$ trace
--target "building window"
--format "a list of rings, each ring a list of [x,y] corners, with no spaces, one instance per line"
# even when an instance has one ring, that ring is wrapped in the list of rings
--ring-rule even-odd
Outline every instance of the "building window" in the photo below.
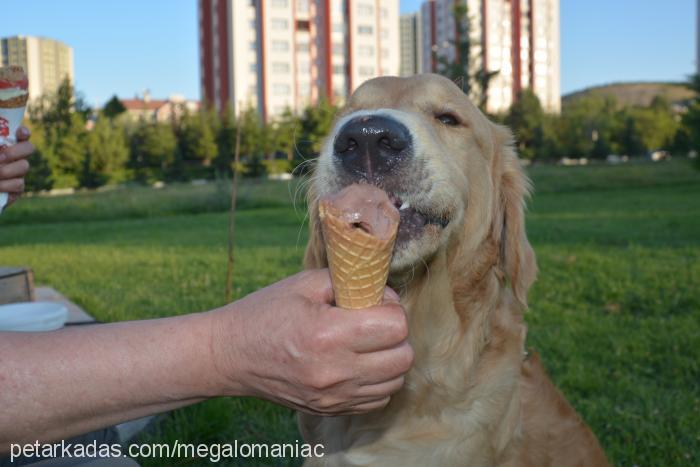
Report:
[[[250,66],[250,71],[253,73],[257,73],[257,64],[255,63],[251,63]]]
[[[360,66],[358,70],[360,75],[363,76],[373,76],[375,73],[374,67],[368,66]]]
[[[289,95],[291,90],[290,85],[286,84],[278,83],[274,84],[273,85],[273,94],[282,96],[283,95]]]
[[[271,21],[271,26],[273,30],[287,30],[289,25],[287,19],[273,18]]]
[[[257,47],[256,41],[251,41],[250,44],[250,50],[254,51],[258,48]]]
[[[282,8],[286,8],[288,5],[288,0],[272,0],[272,6],[275,7]]]
[[[345,33],[345,24],[343,23],[333,23],[332,30],[333,28],[333,32],[340,33]]]
[[[334,43],[332,49],[334,55],[344,55],[346,50],[345,51],[345,46],[344,44],[340,44]]]
[[[373,34],[373,27],[371,26],[358,26],[358,34],[365,35],[369,35]]]
[[[381,29],[380,32],[380,37],[383,39],[388,39],[389,37],[389,30],[387,29]]]
[[[272,65],[272,72],[275,73],[287,73],[290,71],[290,67],[289,63],[283,62],[273,62]]]
[[[388,9],[386,7],[382,7],[380,10],[381,12],[381,16],[383,19],[387,19],[389,15]]]
[[[289,50],[289,45],[288,41],[279,40],[276,40],[272,41],[271,47],[273,51],[281,52],[285,52]]]
[[[369,57],[374,56],[374,47],[372,46],[368,46],[364,45],[366,46],[358,46],[358,53],[360,56]]]
[[[300,13],[308,13],[309,9],[309,0],[297,0],[297,12]]]
[[[310,49],[310,44],[307,42],[299,42],[301,43],[297,43],[297,51],[300,52],[308,52]]]
[[[343,65],[333,65],[333,73],[336,74],[344,74],[345,72],[345,66]]]
[[[257,23],[255,19],[251,20],[250,21],[250,28],[254,30],[256,29],[257,25]]]
[[[363,3],[361,3],[357,5],[357,11],[358,15],[363,16],[372,16],[374,13],[374,9],[372,5]]]

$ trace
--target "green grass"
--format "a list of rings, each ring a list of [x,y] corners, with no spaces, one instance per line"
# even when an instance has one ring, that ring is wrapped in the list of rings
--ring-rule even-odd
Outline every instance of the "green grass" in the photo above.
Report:
[[[536,166],[529,169],[536,188],[528,216],[528,234],[538,256],[540,275],[530,294],[528,345],[539,351],[553,379],[597,434],[612,461],[618,465],[700,465],[700,172],[692,171],[684,160],[663,164],[632,164],[621,166],[562,167]],[[222,305],[224,292],[228,194],[225,186],[213,184],[202,187],[176,186],[158,190],[136,188],[58,198],[29,198],[0,215],[0,264],[32,266],[40,283],[51,284],[103,321],[145,318],[191,312]],[[245,182],[237,222],[235,292],[238,297],[298,270],[306,237],[301,206],[295,212],[290,201],[297,184]],[[217,399],[178,411],[165,418],[150,439],[189,442],[288,441],[298,437],[292,412],[267,403],[248,399]],[[192,460],[181,460],[181,465],[192,465]],[[145,465],[160,465],[154,459]]]

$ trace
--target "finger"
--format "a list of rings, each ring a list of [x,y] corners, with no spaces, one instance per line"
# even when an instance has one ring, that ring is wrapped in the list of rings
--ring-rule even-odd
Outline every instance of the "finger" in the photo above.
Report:
[[[400,301],[400,297],[397,292],[396,292],[391,288],[387,286],[388,287],[385,287],[383,299],[383,303],[399,303]]]
[[[405,382],[405,376],[403,375],[377,384],[365,385],[361,386],[358,392],[358,396],[363,397],[368,397],[381,398],[392,395],[400,390],[403,386]]]
[[[11,146],[7,146],[1,149],[0,150],[0,163],[6,163],[15,161],[29,157],[34,151],[35,147],[30,143],[25,141]]]
[[[382,409],[387,406],[390,401],[390,397],[388,396],[379,399],[367,402],[361,403],[353,407],[352,411],[351,411],[346,414],[358,414],[378,410]]]
[[[379,384],[400,377],[410,370],[414,360],[414,354],[413,350],[408,342],[404,342],[397,347],[390,349],[361,355],[357,360],[356,365],[356,369],[358,377],[358,381],[360,385],[368,385]]]
[[[25,159],[20,160],[3,165],[0,166],[0,180],[7,180],[15,178],[20,178],[24,177],[27,173],[29,169],[29,164]]]
[[[348,347],[359,354],[393,348],[408,338],[408,325],[405,313],[402,307],[393,301],[383,305],[361,310],[354,310],[350,313],[346,310],[335,308],[342,311],[341,318],[345,335],[348,340]]]
[[[325,268],[323,269],[315,269],[302,272],[299,277],[302,282],[304,293],[307,297],[315,301],[328,304],[332,304],[334,300],[334,294],[329,270]]]
[[[21,126],[17,129],[16,134],[16,140],[19,142],[24,141],[26,141],[30,138],[31,134],[30,130],[23,126]]]
[[[0,180],[0,193],[20,193],[24,191],[25,183],[24,178],[15,178],[11,179],[5,180]]]

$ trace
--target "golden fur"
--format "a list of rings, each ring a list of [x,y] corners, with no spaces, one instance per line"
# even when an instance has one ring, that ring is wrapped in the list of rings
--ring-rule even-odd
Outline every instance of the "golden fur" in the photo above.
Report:
[[[424,208],[449,213],[451,221],[445,229],[426,228],[423,236],[395,251],[389,282],[399,293],[407,314],[415,360],[404,387],[383,410],[363,415],[334,417],[300,416],[300,428],[307,441],[324,443],[327,456],[307,461],[307,465],[408,466],[561,466],[608,465],[603,452],[594,436],[546,376],[537,356],[524,357],[525,326],[522,315],[527,307],[527,293],[536,276],[535,256],[526,236],[524,224],[524,201],[530,187],[516,156],[509,130],[489,122],[452,82],[436,75],[422,75],[410,78],[378,78],[365,83],[351,97],[322,152],[311,188],[310,222],[311,234],[304,262],[307,269],[327,266],[316,202],[318,196],[339,188],[338,176],[332,164],[331,140],[345,117],[360,112],[382,112],[403,121],[411,131],[416,145],[416,176],[429,181],[424,187],[416,177],[416,203],[424,202]],[[460,127],[447,127],[434,118],[443,111],[459,117]]]

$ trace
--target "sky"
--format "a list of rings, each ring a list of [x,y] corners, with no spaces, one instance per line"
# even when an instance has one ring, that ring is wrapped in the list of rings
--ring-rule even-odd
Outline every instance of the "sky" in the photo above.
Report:
[[[176,93],[194,99],[199,99],[198,41],[196,0],[22,0],[10,8],[3,8],[0,36],[23,35],[37,35],[61,40],[74,48],[76,86],[91,105],[101,105],[113,95],[128,98],[148,90],[154,98],[165,98]],[[561,87],[564,94],[594,85],[620,81],[681,81],[694,72],[695,44],[696,0],[560,0],[561,16]],[[421,0],[401,0],[401,13],[417,11]]]

